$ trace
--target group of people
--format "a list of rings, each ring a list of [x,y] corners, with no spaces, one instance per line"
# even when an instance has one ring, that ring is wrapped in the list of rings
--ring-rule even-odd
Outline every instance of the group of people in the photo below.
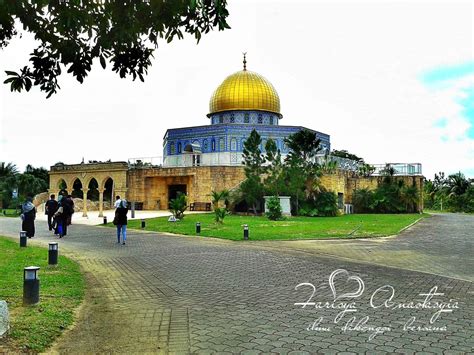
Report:
[[[47,216],[48,228],[61,238],[67,234],[67,227],[71,224],[72,216],[74,212],[74,202],[71,195],[64,196],[59,194],[57,202],[53,193],[45,204],[45,213]],[[117,243],[125,246],[127,237],[127,222],[128,204],[126,200],[116,196],[116,200],[114,205],[115,209],[115,216],[113,222],[117,229]],[[29,195],[21,207],[22,230],[26,232],[26,236],[30,238],[35,236],[35,229],[36,209],[33,203],[33,197]]]
[[[55,235],[59,235],[59,239],[68,234],[67,233],[67,227],[71,224],[72,218],[74,211],[74,202],[71,195],[64,196],[59,194],[57,202],[55,199],[55,195],[53,193],[48,200],[45,205],[45,214],[47,215],[48,225],[49,230],[54,232]]]
[[[74,202],[71,195],[64,196],[60,194],[56,202],[55,197],[53,193],[45,205],[45,213],[47,216],[49,230],[52,231],[61,238],[67,234],[67,228],[71,223],[72,216],[74,212]],[[35,231],[36,208],[33,203],[33,196],[29,195],[21,206],[21,210],[22,230],[26,232],[26,236],[30,238],[34,237]]]

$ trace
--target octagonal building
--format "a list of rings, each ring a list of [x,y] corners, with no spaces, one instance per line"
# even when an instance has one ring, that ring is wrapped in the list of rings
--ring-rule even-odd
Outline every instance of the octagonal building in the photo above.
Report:
[[[280,110],[280,101],[279,96],[273,85],[266,78],[259,74],[246,69],[246,61],[244,56],[244,69],[227,77],[217,88],[212,95],[209,104],[209,112],[207,116],[210,121],[208,125],[180,128],[173,128],[166,131],[163,142],[163,166],[168,167],[193,166],[218,166],[241,165],[243,160],[242,155],[244,143],[254,128],[262,138],[262,152],[268,138],[275,141],[283,156],[289,152],[283,139],[306,127],[281,125],[280,121],[283,117]],[[306,128],[311,131],[315,132],[317,137],[321,140],[322,154],[330,151],[330,135]]]

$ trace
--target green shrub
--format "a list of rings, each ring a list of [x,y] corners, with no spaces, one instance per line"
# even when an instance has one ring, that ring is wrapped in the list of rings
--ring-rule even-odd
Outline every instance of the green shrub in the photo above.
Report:
[[[187,203],[187,197],[184,193],[178,192],[176,198],[171,200],[169,204],[169,209],[170,211],[176,219],[180,219],[184,218],[184,211],[188,208]]]
[[[300,216],[315,217],[318,215],[318,210],[311,205],[306,203],[299,209],[299,214]]]
[[[322,191],[317,194],[314,203],[315,208],[318,212],[318,216],[330,217],[337,216],[338,212],[337,196],[334,192],[326,191]]]
[[[280,204],[280,200],[277,196],[273,196],[268,199],[267,204],[266,206],[268,210],[265,214],[270,220],[278,220],[282,218],[282,209]]]
[[[371,191],[367,189],[358,189],[354,191],[353,198],[353,202],[354,212],[357,213],[369,213],[373,212],[372,204],[373,204],[374,197],[374,193]]]
[[[215,217],[215,222],[218,223],[223,223],[223,221],[225,217],[228,213],[228,210],[225,208],[216,208],[214,209]]]

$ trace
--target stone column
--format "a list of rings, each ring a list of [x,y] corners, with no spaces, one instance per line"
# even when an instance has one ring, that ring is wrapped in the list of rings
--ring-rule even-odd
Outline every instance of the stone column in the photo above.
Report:
[[[103,217],[103,197],[104,189],[98,189],[99,193],[99,217]]]
[[[83,217],[88,217],[87,212],[87,193],[89,189],[87,188],[82,188],[83,196]]]

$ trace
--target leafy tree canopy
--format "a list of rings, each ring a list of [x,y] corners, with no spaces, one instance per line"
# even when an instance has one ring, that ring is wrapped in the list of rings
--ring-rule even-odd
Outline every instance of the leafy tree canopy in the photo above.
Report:
[[[331,154],[332,156],[344,158],[356,161],[362,163],[364,163],[364,159],[356,155],[351,153],[346,150],[332,150]]]
[[[137,77],[143,82],[160,38],[170,42],[175,38],[182,39],[185,33],[192,34],[199,43],[200,37],[217,27],[219,31],[230,28],[226,21],[228,15],[226,0],[52,0],[26,1],[22,0],[0,0],[0,48],[4,48],[21,30],[32,33],[40,44],[30,55],[29,64],[17,71],[5,71],[8,76],[4,83],[10,85],[11,91],[29,91],[34,84],[46,93],[48,98],[59,90],[58,78],[65,69],[81,83],[91,70],[94,59],[98,59],[103,69],[110,62],[113,71],[123,78],[131,75],[134,81]]]

